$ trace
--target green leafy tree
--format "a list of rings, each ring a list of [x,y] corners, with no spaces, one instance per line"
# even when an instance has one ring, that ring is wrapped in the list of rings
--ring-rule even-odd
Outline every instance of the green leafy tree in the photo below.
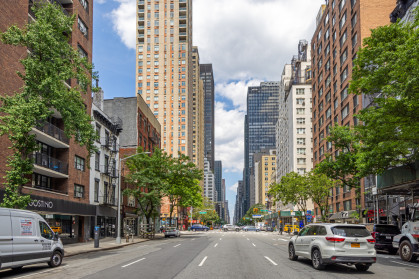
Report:
[[[148,155],[143,152],[142,148],[138,148],[137,152],[139,154],[126,160],[126,166],[128,167],[129,171],[124,180],[133,187],[131,188],[126,188],[123,192],[124,195],[130,196],[134,196],[137,202],[140,214],[145,217],[148,225],[152,224],[152,219],[158,217],[162,199],[168,191],[169,183],[168,184],[170,157],[166,153],[159,149],[155,149],[152,155]]]
[[[28,176],[33,172],[33,161],[30,155],[37,150],[35,136],[29,134],[32,128],[41,122],[45,121],[55,110],[61,114],[64,124],[64,132],[70,139],[73,135],[80,145],[85,145],[91,153],[94,149],[94,142],[96,135],[92,126],[90,117],[86,110],[82,95],[89,92],[88,86],[76,86],[68,89],[63,81],[71,79],[76,80],[81,84],[86,85],[90,83],[92,71],[92,65],[88,63],[87,59],[80,56],[79,52],[72,48],[68,42],[72,32],[76,16],[67,17],[56,4],[41,4],[33,6],[37,21],[32,21],[23,28],[12,26],[0,36],[2,43],[19,47],[26,47],[29,51],[27,56],[20,61],[24,68],[23,72],[17,73],[24,83],[23,89],[13,95],[0,97],[0,135],[6,135],[11,143],[9,147],[13,154],[8,158],[7,165],[9,169],[6,173],[5,196],[0,206],[14,208],[25,208],[30,201],[30,196],[22,194],[22,186],[29,182]]]
[[[194,163],[190,161],[189,157],[180,153],[177,158],[171,158],[169,163],[168,178],[168,185],[167,193],[170,203],[170,213],[169,218],[172,219],[173,212],[175,207],[197,207],[202,205],[202,201],[201,188],[198,182],[203,179],[203,174],[202,170],[198,169]]]
[[[308,193],[311,198],[311,200],[319,206],[320,212],[322,217],[322,221],[325,222],[327,221],[327,210],[329,206],[329,199],[330,189],[331,189],[338,184],[335,181],[326,176],[325,174],[317,173],[314,171],[310,171],[306,176],[307,187]]]
[[[266,209],[265,205],[258,203],[259,204],[255,204],[249,208],[244,217],[243,216],[244,220],[240,220],[243,225],[252,225],[256,223],[254,222],[261,222],[263,221],[263,215],[264,215],[261,211]],[[262,217],[258,218],[253,218],[253,215],[260,215],[258,214],[262,215]]]
[[[281,179],[280,183],[276,183],[272,184],[269,193],[274,198],[275,202],[280,201],[285,204],[289,204],[290,203],[296,205],[299,211],[306,212],[307,210],[307,203],[310,198],[309,192],[306,185],[307,185],[306,179],[305,177],[294,172],[290,172],[285,175]]]
[[[207,198],[208,197],[204,197],[202,205],[197,207],[195,207],[194,206],[192,215],[194,220],[199,220],[205,224],[209,224],[213,222],[219,222],[220,218],[215,209],[215,203]],[[200,214],[200,212],[206,212],[206,214]]]
[[[362,110],[357,117],[361,120],[363,125],[356,126],[356,130],[360,135],[362,142],[358,159],[358,167],[365,172],[373,174],[381,173],[390,167],[404,165],[412,167],[414,162],[419,159],[419,55],[418,47],[419,42],[419,8],[416,8],[414,23],[400,22],[373,29],[370,37],[364,39],[363,46],[359,51],[356,59],[349,91],[355,94],[363,94],[373,98],[374,105]]]

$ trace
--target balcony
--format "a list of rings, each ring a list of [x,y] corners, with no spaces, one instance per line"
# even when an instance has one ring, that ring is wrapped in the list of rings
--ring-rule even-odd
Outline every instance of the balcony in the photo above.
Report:
[[[34,172],[47,176],[57,178],[68,178],[68,164],[57,159],[42,153],[37,152],[33,155],[34,163]]]
[[[111,196],[105,196],[107,195],[103,196],[103,201],[99,204],[111,206],[115,206],[117,205],[116,202],[116,198]]]
[[[180,31],[179,36],[187,36],[187,32],[181,32]]]
[[[179,19],[182,20],[186,20],[187,18],[187,16],[185,15],[179,16]]]
[[[30,133],[36,135],[36,139],[49,145],[55,148],[69,148],[69,140],[65,134],[63,130],[60,129],[54,125],[48,122],[44,122],[38,124],[35,128],[34,127]]]
[[[187,28],[187,24],[179,24],[179,28]]]

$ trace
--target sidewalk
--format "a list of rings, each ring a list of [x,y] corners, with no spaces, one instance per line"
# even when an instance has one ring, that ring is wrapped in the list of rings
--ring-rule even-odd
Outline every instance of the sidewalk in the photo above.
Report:
[[[116,238],[106,238],[100,239],[99,244],[99,248],[94,248],[94,242],[93,240],[86,242],[81,243],[69,244],[64,245],[64,251],[65,257],[68,257],[81,254],[100,251],[116,249],[135,244],[151,240],[152,239],[146,239],[135,237],[127,242],[125,238],[121,238],[121,244],[116,244]],[[164,238],[164,234],[160,233],[156,233],[154,239]]]

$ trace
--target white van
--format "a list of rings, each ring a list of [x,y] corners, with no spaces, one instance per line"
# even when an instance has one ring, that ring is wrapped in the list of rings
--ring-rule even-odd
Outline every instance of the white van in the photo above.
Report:
[[[30,211],[5,208],[0,208],[0,269],[10,268],[15,269],[19,269],[25,265],[46,262],[52,267],[56,267],[61,265],[64,254],[64,250],[63,245],[57,234],[53,232],[45,220],[38,214]]]

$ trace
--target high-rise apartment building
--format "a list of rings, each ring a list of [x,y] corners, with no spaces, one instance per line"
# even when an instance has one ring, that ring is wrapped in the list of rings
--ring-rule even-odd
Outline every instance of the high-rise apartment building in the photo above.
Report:
[[[203,82],[204,88],[204,121],[205,129],[204,127],[205,141],[205,153],[204,155],[210,163],[210,167],[213,172],[214,168],[214,134],[214,100],[215,96],[214,91],[214,78],[212,64],[200,64],[200,75]]]
[[[268,194],[270,187],[271,183],[275,182],[276,168],[276,149],[270,150],[264,150],[254,154],[255,166],[255,190],[257,198],[255,202],[266,206],[267,209],[271,209],[273,203]]]
[[[190,156],[192,152],[193,126],[192,112],[193,108],[192,101],[193,96],[192,67],[192,0],[137,0],[136,66],[136,87],[137,97],[145,100],[162,126],[162,149],[175,156],[180,152]]]
[[[204,166],[204,137],[205,139],[204,130],[204,95],[203,82],[200,77],[200,73],[199,54],[198,47],[193,47],[192,60],[192,78],[193,82],[192,107],[192,125],[193,123],[192,132],[192,156],[190,156],[192,160],[197,166],[198,168],[203,170]]]
[[[28,184],[23,186],[22,192],[31,196],[32,201],[26,209],[45,213],[47,222],[52,226],[61,228],[61,239],[66,243],[85,241],[93,235],[93,225],[92,220],[96,214],[96,207],[89,202],[89,182],[90,174],[87,164],[89,155],[87,149],[75,142],[74,138],[67,138],[64,132],[63,116],[55,111],[48,120],[33,128],[31,134],[35,135],[39,149],[34,155],[33,173]],[[53,3],[59,7],[65,15],[77,15],[68,43],[77,50],[91,62],[92,56],[93,6],[93,1],[75,0],[57,0]],[[0,42],[0,95],[13,95],[23,87],[23,81],[15,72],[24,70],[19,60],[29,54],[27,48],[5,45]],[[15,25],[22,28],[29,22],[36,20],[32,7],[36,1],[30,0],[17,0],[15,1],[2,1],[0,8],[0,32],[6,31],[10,26]],[[6,137],[0,137],[0,197],[3,193],[4,177],[8,169],[7,164],[7,157],[13,153],[8,148],[10,143]],[[82,95],[86,108],[86,113],[90,115],[92,104],[91,94],[87,91],[87,95]],[[69,88],[77,85],[77,80],[73,79],[64,81]]]
[[[315,32],[311,42],[312,80],[312,88],[313,108],[312,115],[313,127],[313,156],[314,166],[325,159],[325,153],[336,154],[332,144],[325,140],[330,130],[333,125],[349,126],[358,125],[358,120],[354,116],[363,106],[361,96],[348,94],[348,88],[352,73],[353,61],[357,56],[357,51],[361,45],[364,38],[369,37],[371,29],[391,23],[389,16],[394,8],[395,0],[328,0],[320,10],[317,19]],[[357,205],[364,207],[364,195],[359,201],[355,197],[355,190],[344,187],[343,189],[335,188],[331,194],[329,213],[355,210]],[[362,192],[364,192],[364,180],[361,185]],[[319,217],[318,207],[314,214]]]
[[[215,187],[217,194],[217,196],[216,201],[219,202],[223,201],[222,198],[222,161],[215,161],[214,164],[214,171],[215,183]]]
[[[279,182],[283,176],[291,172],[295,172],[303,174],[311,170],[312,166],[312,131],[311,113],[312,107],[311,76],[311,63],[310,48],[306,40],[301,40],[298,46],[298,55],[293,57],[290,64],[285,65],[281,78],[280,93],[280,101],[279,116],[276,129],[277,141],[276,140],[277,160],[276,181]]]
[[[209,161],[205,158],[204,159],[204,189],[203,194],[204,192],[204,197],[206,197],[210,200],[214,202],[216,202],[216,197],[215,180],[213,172],[210,169],[210,165]]]
[[[251,201],[250,199],[251,193],[255,189],[250,189],[250,176],[254,174],[254,162],[253,158],[254,154],[264,149],[274,149],[276,146],[276,140],[275,129],[278,118],[279,100],[279,82],[263,82],[258,86],[253,86],[248,88],[247,101],[247,114],[245,118],[245,165],[243,181],[245,194],[244,211],[245,212],[249,209]]]

